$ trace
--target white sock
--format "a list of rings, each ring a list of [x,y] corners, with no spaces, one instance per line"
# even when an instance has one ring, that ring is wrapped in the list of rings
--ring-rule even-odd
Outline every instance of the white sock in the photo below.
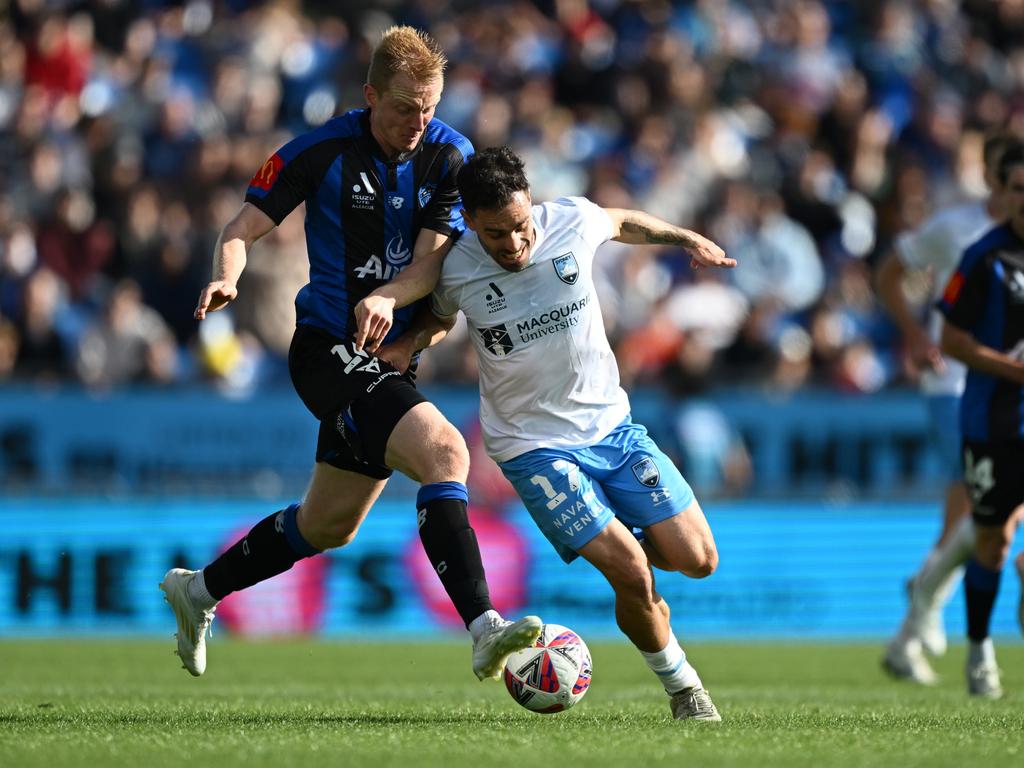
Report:
[[[968,664],[974,666],[979,664],[992,665],[996,664],[994,646],[991,638],[985,638],[982,642],[970,641],[968,649]]]
[[[496,611],[492,609],[483,613],[471,621],[468,628],[474,641],[476,641],[482,634],[485,628],[496,621],[501,621],[503,617]]]
[[[957,526],[946,542],[932,550],[915,578],[915,587],[925,604],[944,603],[962,578],[962,566],[970,556],[974,546],[975,533],[972,519],[968,514]]]
[[[218,601],[210,595],[205,583],[204,572],[200,569],[193,578],[187,584],[187,593],[194,603],[202,610],[208,610],[216,606]]]
[[[696,671],[690,663],[686,660],[686,656],[674,634],[670,632],[670,637],[665,648],[657,652],[640,652],[650,669],[656,674],[668,693],[672,694],[688,688],[697,687],[703,687],[700,679]]]

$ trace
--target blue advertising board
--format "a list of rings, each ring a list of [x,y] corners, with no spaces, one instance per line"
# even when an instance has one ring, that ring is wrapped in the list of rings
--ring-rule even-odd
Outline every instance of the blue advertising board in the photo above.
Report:
[[[672,607],[674,629],[681,638],[877,639],[895,631],[905,605],[904,580],[918,565],[937,532],[938,510],[930,504],[715,503],[706,506],[722,559],[717,573],[702,581],[659,571],[656,586]],[[259,519],[288,502],[232,501],[32,499],[3,501],[0,547],[0,636],[98,634],[169,635],[174,621],[156,586],[167,568],[177,565],[199,567]],[[303,562],[287,573],[228,599],[219,610],[218,627],[243,633],[318,632],[332,636],[433,636],[461,629],[420,549],[412,503],[383,500],[374,508],[351,546]],[[581,559],[566,566],[537,531],[525,511],[513,503],[501,515],[473,512],[496,605],[507,614],[535,613],[593,637],[620,638],[613,616],[613,594],[598,573]],[[993,626],[997,636],[1017,638],[1016,612],[1020,586],[1010,568],[1005,575]],[[952,640],[964,636],[963,602],[959,593],[946,610]]]
[[[260,391],[243,399],[232,399],[208,390],[133,389],[98,395],[74,388],[47,390],[5,387],[0,398],[0,492],[77,493],[84,489],[123,494],[156,493],[223,493],[226,486],[248,495],[300,493],[307,480],[316,445],[317,423],[290,389]],[[781,497],[826,495],[929,497],[942,478],[940,465],[928,437],[928,422],[922,399],[910,391],[859,397],[812,391],[776,398],[752,391],[720,391],[700,404],[721,416],[721,421],[748,449],[754,471],[748,493]],[[696,402],[673,400],[653,391],[630,392],[635,421],[646,424],[656,440],[675,458],[683,455],[680,415]],[[428,385],[425,390],[453,424],[468,434],[476,432],[477,391]],[[683,457],[683,470],[699,482],[703,499],[711,487]],[[702,435],[696,440],[706,446],[715,442]]]

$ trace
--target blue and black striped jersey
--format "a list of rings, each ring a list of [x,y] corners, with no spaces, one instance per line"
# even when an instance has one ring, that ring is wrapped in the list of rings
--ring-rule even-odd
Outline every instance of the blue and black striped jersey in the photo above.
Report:
[[[983,345],[1024,360],[1024,242],[1007,223],[993,228],[965,251],[957,268],[950,279],[937,306],[949,323],[969,333]],[[963,437],[968,440],[988,442],[1024,439],[1024,387],[1005,378],[993,376],[970,368],[961,404],[961,425]]]
[[[418,147],[392,160],[385,156],[370,132],[369,110],[361,108],[334,118],[318,129],[295,138],[270,157],[252,179],[245,198],[279,224],[299,203],[306,202],[305,228],[311,280],[296,296],[297,323],[316,326],[346,340],[355,333],[354,306],[366,295],[394,277],[411,262],[413,246],[420,230],[426,228],[446,235],[460,232],[463,227],[456,175],[473,151],[470,141],[438,119],[431,120]],[[415,309],[415,304],[396,311],[388,341],[406,329]]]

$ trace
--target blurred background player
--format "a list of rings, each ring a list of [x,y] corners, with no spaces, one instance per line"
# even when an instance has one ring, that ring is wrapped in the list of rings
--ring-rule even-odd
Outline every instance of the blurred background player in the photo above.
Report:
[[[442,248],[458,225],[460,204],[454,177],[473,149],[468,139],[433,117],[442,92],[445,57],[432,39],[408,26],[387,29],[372,56],[364,92],[368,109],[351,111],[288,143],[264,163],[250,183],[245,203],[221,233],[216,249],[213,279],[201,294],[194,316],[200,320],[234,300],[248,250],[305,200],[310,281],[296,296],[297,324],[289,354],[289,367],[296,392],[321,423],[312,480],[303,500],[267,517],[202,571],[170,570],[161,585],[178,619],[178,653],[190,674],[202,675],[206,665],[205,633],[213,620],[215,605],[227,595],[288,570],[295,562],[350,542],[395,468],[421,484],[416,502],[419,531],[425,551],[474,640],[473,669],[480,679],[498,677],[508,653],[531,644],[542,628],[536,616],[508,623],[493,609],[476,538],[467,518],[468,451],[460,434],[414,387],[414,368],[402,374],[353,343],[353,305],[370,291],[391,279],[412,260],[425,258]],[[416,307],[398,313],[394,331],[400,334]]]
[[[720,715],[672,631],[669,606],[655,589],[652,565],[700,578],[713,573],[719,559],[712,533],[688,483],[640,424],[632,423],[628,396],[620,386],[617,364],[608,342],[593,279],[594,252],[609,239],[632,244],[670,244],[687,253],[694,268],[736,265],[718,246],[697,234],[638,211],[602,208],[579,196],[533,206],[522,161],[506,147],[487,149],[468,160],[458,178],[466,223],[476,236],[465,235],[447,255],[431,303],[437,322],[420,332],[411,330],[380,353],[402,368],[420,348],[441,340],[461,309],[466,316],[479,361],[480,416],[486,449],[514,486],[534,520],[566,563],[581,555],[602,573],[615,592],[615,620],[665,687],[674,718],[719,721]],[[633,529],[642,531],[643,544],[634,536]]]
[[[920,387],[927,404],[933,444],[938,453],[942,470],[948,480],[945,490],[943,523],[940,537],[908,585],[909,605],[903,624],[884,650],[883,667],[893,676],[930,686],[937,678],[925,655],[944,655],[947,645],[941,612],[962,575],[962,566],[971,553],[975,534],[970,516],[970,500],[962,476],[960,430],[958,424],[959,398],[963,391],[966,369],[959,361],[943,357],[938,345],[941,315],[929,311],[924,325],[906,297],[904,281],[909,273],[926,273],[934,296],[937,300],[965,249],[1005,217],[1005,197],[998,177],[999,159],[1015,139],[1007,132],[990,135],[983,144],[984,178],[990,192],[985,199],[953,206],[937,212],[918,229],[900,234],[893,250],[882,263],[876,276],[879,297],[900,330],[908,359],[920,376]]]
[[[960,412],[963,437],[964,477],[973,502],[972,513],[975,526],[975,545],[964,576],[969,647],[966,670],[969,694],[994,699],[1003,695],[989,627],[1001,576],[1024,505],[1024,145],[1016,143],[1005,151],[999,164],[999,181],[1006,187],[1008,222],[990,231],[968,248],[946,287],[939,305],[945,318],[941,338],[943,351],[969,367]]]

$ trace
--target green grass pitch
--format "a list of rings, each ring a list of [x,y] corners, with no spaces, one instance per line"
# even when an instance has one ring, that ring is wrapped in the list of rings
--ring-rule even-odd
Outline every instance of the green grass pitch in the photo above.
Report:
[[[670,720],[666,698],[633,649],[625,644],[591,643],[595,670],[593,686],[579,707],[565,713],[540,717],[518,707],[498,682],[478,683],[470,672],[469,643],[236,642],[217,637],[211,643],[209,671],[202,679],[191,679],[172,655],[172,641],[8,640],[0,642],[0,766],[130,766],[149,768],[186,765],[225,768],[232,766],[402,766],[542,766],[576,765],[642,768],[649,766],[839,767],[852,766],[1023,766],[1024,754],[1024,645],[1006,642],[998,648],[1008,696],[1000,702],[968,700],[962,681],[963,646],[956,646],[937,664],[943,683],[930,691],[889,681],[880,671],[877,645],[692,643],[688,649],[723,715],[723,724],[679,723]]]

